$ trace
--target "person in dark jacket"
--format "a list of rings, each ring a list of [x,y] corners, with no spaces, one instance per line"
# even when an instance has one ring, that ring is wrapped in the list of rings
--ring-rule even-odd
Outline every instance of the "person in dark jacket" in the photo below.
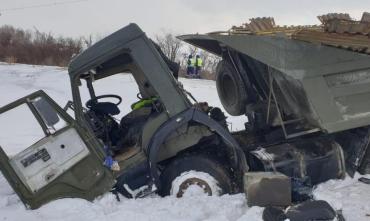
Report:
[[[187,65],[187,75],[189,76],[193,76],[194,74],[195,64],[195,60],[192,55],[190,55],[188,56]]]

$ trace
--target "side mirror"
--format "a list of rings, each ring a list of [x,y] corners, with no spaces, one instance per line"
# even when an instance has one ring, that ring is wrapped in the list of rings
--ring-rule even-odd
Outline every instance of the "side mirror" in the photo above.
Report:
[[[59,122],[60,119],[57,113],[53,107],[44,99],[41,97],[39,98],[38,98],[32,102],[33,105],[37,110],[41,116],[47,126],[52,127]]]

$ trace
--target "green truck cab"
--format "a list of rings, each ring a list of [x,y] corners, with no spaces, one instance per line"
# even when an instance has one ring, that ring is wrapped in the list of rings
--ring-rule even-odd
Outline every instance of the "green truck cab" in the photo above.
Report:
[[[0,147],[0,170],[27,207],[33,209],[53,200],[68,197],[76,197],[91,200],[108,191],[118,192],[128,197],[140,197],[155,192],[165,195],[172,194],[179,196],[191,185],[198,185],[208,194],[220,194],[226,192],[239,192],[242,185],[242,175],[248,168],[245,158],[238,144],[222,123],[215,120],[210,113],[210,107],[197,103],[193,104],[175,78],[164,58],[153,43],[136,24],[131,24],[94,44],[72,60],[68,70],[70,77],[73,100],[64,110],[42,91],[36,92],[1,108],[0,115],[4,114],[21,106],[25,106],[32,114],[44,132],[44,138],[14,155],[9,156]],[[120,112],[118,105],[123,101],[119,94],[95,94],[94,81],[125,73],[131,73],[139,88],[140,105],[134,105],[134,109],[120,120],[113,118]],[[205,172],[216,180],[219,189],[212,189],[208,181],[196,176],[184,179],[177,185],[181,187],[174,193],[172,181],[185,172],[193,170]],[[83,105],[80,92],[82,87],[88,87],[90,99]],[[67,114],[67,107],[74,110],[74,118]]]

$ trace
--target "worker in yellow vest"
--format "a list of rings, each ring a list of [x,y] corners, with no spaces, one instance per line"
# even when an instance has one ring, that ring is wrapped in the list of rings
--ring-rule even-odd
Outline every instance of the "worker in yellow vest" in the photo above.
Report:
[[[199,55],[196,55],[195,64],[195,76],[196,78],[200,78],[200,74],[203,63],[203,62]]]
[[[187,65],[187,74],[189,77],[193,77],[195,69],[195,62],[196,62],[194,58],[193,59],[192,55],[190,55],[188,56]]]

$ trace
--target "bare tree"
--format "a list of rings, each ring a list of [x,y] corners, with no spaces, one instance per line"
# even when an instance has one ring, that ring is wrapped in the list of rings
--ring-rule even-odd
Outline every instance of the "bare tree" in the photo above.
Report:
[[[203,66],[204,70],[206,70],[210,72],[211,74],[215,73],[216,69],[216,67],[218,63],[221,59],[220,57],[205,51],[203,51],[202,54],[203,62]]]
[[[171,61],[177,62],[181,65],[180,71],[180,75],[184,75],[186,71],[188,56],[191,55],[194,57],[197,55],[200,55],[203,61],[203,66],[202,77],[208,79],[215,79],[215,71],[217,64],[221,59],[217,56],[200,49],[192,45],[183,43],[175,37],[176,35],[170,32],[164,32],[160,35],[155,35],[156,42],[159,46],[163,52]]]
[[[179,62],[182,70],[184,71],[186,69],[188,56],[191,55],[194,57],[197,55],[200,55],[203,61],[203,71],[208,73],[206,75],[212,75],[215,71],[216,66],[220,59],[218,56],[214,55],[189,44],[185,44],[176,38],[174,33],[169,32],[164,32],[160,35],[155,35],[156,42],[160,47],[166,56],[172,61]]]
[[[156,42],[160,47],[163,52],[171,61],[175,62],[179,62],[180,60],[181,55],[180,51],[183,45],[183,43],[174,36],[175,35],[169,32],[165,32],[161,35],[156,35]]]
[[[199,54],[199,50],[198,48],[194,46],[189,44],[187,48],[187,51],[188,55],[192,55],[194,58],[198,52]]]
[[[90,33],[90,35],[86,37],[82,37],[82,40],[84,44],[85,48],[91,47],[93,44],[93,37]]]

